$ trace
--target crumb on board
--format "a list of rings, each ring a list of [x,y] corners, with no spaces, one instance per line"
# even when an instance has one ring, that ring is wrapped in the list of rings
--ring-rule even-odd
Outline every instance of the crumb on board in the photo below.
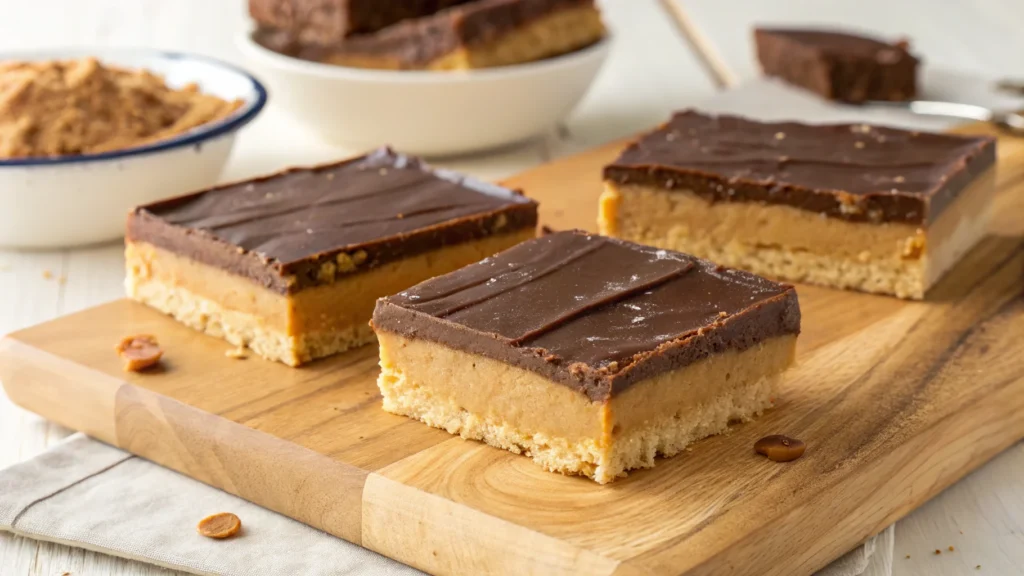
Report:
[[[46,280],[50,280],[54,278],[54,276],[53,272],[48,269],[44,269],[42,272],[42,278]]]
[[[248,352],[244,346],[238,346],[238,347],[231,349],[226,350],[224,354],[227,357],[237,359],[244,359],[248,358]]]
[[[906,554],[905,558],[910,560],[911,556],[910,554]]]
[[[939,549],[935,549],[934,554],[937,555],[941,555],[942,553],[943,552]]]
[[[948,548],[949,551],[951,552],[955,551],[955,550],[954,546],[950,545]]]

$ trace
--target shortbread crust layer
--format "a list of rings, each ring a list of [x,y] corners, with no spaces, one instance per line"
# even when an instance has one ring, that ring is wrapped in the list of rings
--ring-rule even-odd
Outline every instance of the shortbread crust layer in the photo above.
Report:
[[[724,432],[730,422],[749,420],[770,406],[781,374],[794,360],[796,335],[777,336],[745,350],[731,350],[640,382],[606,401],[593,401],[584,394],[519,367],[424,340],[411,339],[385,331],[378,331],[381,359],[379,385],[387,411],[414,418],[429,425],[518,454],[525,454],[549,471],[586,476],[603,484],[625,475],[628,470],[654,467],[656,456],[674,456],[697,440]]]
[[[685,189],[666,190],[649,185],[606,182],[599,206],[599,230],[603,234],[658,247],[686,252],[726,265],[778,279],[918,299],[987,233],[995,192],[995,167],[975,179],[933,222],[926,224],[857,222],[833,218],[790,206],[752,202],[712,202]]]

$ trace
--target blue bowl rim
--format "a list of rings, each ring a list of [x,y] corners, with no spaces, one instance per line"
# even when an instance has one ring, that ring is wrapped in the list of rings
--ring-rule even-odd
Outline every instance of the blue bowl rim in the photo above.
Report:
[[[172,138],[141,146],[101,153],[42,157],[34,157],[0,160],[0,168],[11,167],[46,166],[76,164],[121,159],[136,156],[157,153],[177,148],[195,145],[239,129],[250,122],[262,111],[268,100],[268,92],[264,85],[251,74],[238,66],[211,57],[180,52],[145,49],[123,49],[133,51],[144,52],[171,60],[185,60],[204,61],[217,67],[231,71],[245,77],[252,85],[256,92],[256,100],[245,105],[232,115],[219,121],[198,127]]]

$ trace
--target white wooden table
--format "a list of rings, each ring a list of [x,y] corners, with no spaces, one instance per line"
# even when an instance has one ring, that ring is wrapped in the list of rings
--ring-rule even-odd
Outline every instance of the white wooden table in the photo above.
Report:
[[[597,85],[563,128],[526,145],[496,153],[442,162],[446,166],[486,178],[504,177],[547,160],[630,134],[663,120],[671,111],[706,99],[722,88],[757,74],[749,38],[753,23],[843,23],[893,36],[908,35],[929,63],[944,68],[969,70],[993,77],[1024,77],[1024,37],[1018,30],[1024,19],[1024,3],[1019,0],[860,0],[856,2],[823,2],[819,0],[678,0],[690,20],[689,40],[670,23],[657,0],[602,0],[617,40],[613,55]],[[897,524],[895,575],[1024,574],[1024,445],[1018,445]],[[231,39],[247,26],[243,0],[38,0],[7,3],[0,24],[0,51],[75,45],[136,45],[196,52],[242,63]],[[0,334],[122,296],[122,246],[116,244],[52,252],[0,252]],[[335,159],[356,152],[328,147],[296,128],[272,106],[243,134],[224,178],[231,179],[270,171],[286,165]],[[0,534],[0,575],[170,574],[166,570],[76,549]],[[0,468],[31,457],[71,432],[16,407],[0,392]]]

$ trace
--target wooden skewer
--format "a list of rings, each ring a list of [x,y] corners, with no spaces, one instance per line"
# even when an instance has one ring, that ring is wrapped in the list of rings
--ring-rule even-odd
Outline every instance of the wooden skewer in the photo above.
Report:
[[[677,0],[659,0],[663,7],[669,15],[680,33],[690,46],[717,86],[723,89],[731,88],[738,84],[738,79],[721,58],[713,45],[692,21]]]

